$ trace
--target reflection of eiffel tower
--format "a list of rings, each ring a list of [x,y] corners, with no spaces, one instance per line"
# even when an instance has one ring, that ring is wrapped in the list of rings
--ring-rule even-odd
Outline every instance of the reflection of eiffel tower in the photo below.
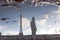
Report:
[[[22,14],[20,14],[20,31],[19,36],[23,36],[22,25]]]

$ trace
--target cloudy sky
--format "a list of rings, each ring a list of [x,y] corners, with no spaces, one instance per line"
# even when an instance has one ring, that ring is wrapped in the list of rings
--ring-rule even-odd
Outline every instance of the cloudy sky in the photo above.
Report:
[[[21,12],[23,16],[22,19],[23,25],[22,23],[23,30],[23,34],[26,35],[31,35],[30,20],[31,22],[32,17],[35,17],[35,21],[37,29],[36,35],[37,33],[37,35],[40,34],[38,35],[45,34],[60,34],[60,7],[56,5],[50,4],[45,4],[37,7],[35,6],[31,6],[27,4],[28,5],[24,4],[25,5],[18,5],[23,8],[21,9],[23,10],[19,9],[18,10],[12,7],[8,8],[6,8],[0,7],[0,32],[2,32],[2,35],[18,35],[20,30],[19,20],[20,21],[19,19],[20,17]],[[5,18],[3,17],[9,18],[10,18],[10,19],[3,21],[2,22],[1,18]],[[16,21],[18,22],[13,22]],[[9,23],[6,23],[7,22]]]

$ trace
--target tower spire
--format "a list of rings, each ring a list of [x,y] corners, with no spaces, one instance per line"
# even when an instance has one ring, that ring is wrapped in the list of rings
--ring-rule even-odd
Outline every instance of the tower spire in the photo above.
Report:
[[[22,25],[22,14],[20,14],[20,34],[18,35],[23,36]]]

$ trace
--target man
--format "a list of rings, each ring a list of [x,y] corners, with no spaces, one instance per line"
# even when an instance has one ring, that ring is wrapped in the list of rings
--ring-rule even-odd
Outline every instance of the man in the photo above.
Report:
[[[37,31],[35,23],[35,19],[36,18],[32,17],[32,20],[30,24],[31,26],[32,34],[33,36],[36,35],[36,31]]]

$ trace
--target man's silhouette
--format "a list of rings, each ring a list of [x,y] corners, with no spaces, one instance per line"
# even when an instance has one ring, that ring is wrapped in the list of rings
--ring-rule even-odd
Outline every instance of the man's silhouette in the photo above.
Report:
[[[31,24],[30,22],[32,34],[33,36],[36,35],[36,29],[37,31],[35,23],[35,18],[33,16],[32,19]]]

